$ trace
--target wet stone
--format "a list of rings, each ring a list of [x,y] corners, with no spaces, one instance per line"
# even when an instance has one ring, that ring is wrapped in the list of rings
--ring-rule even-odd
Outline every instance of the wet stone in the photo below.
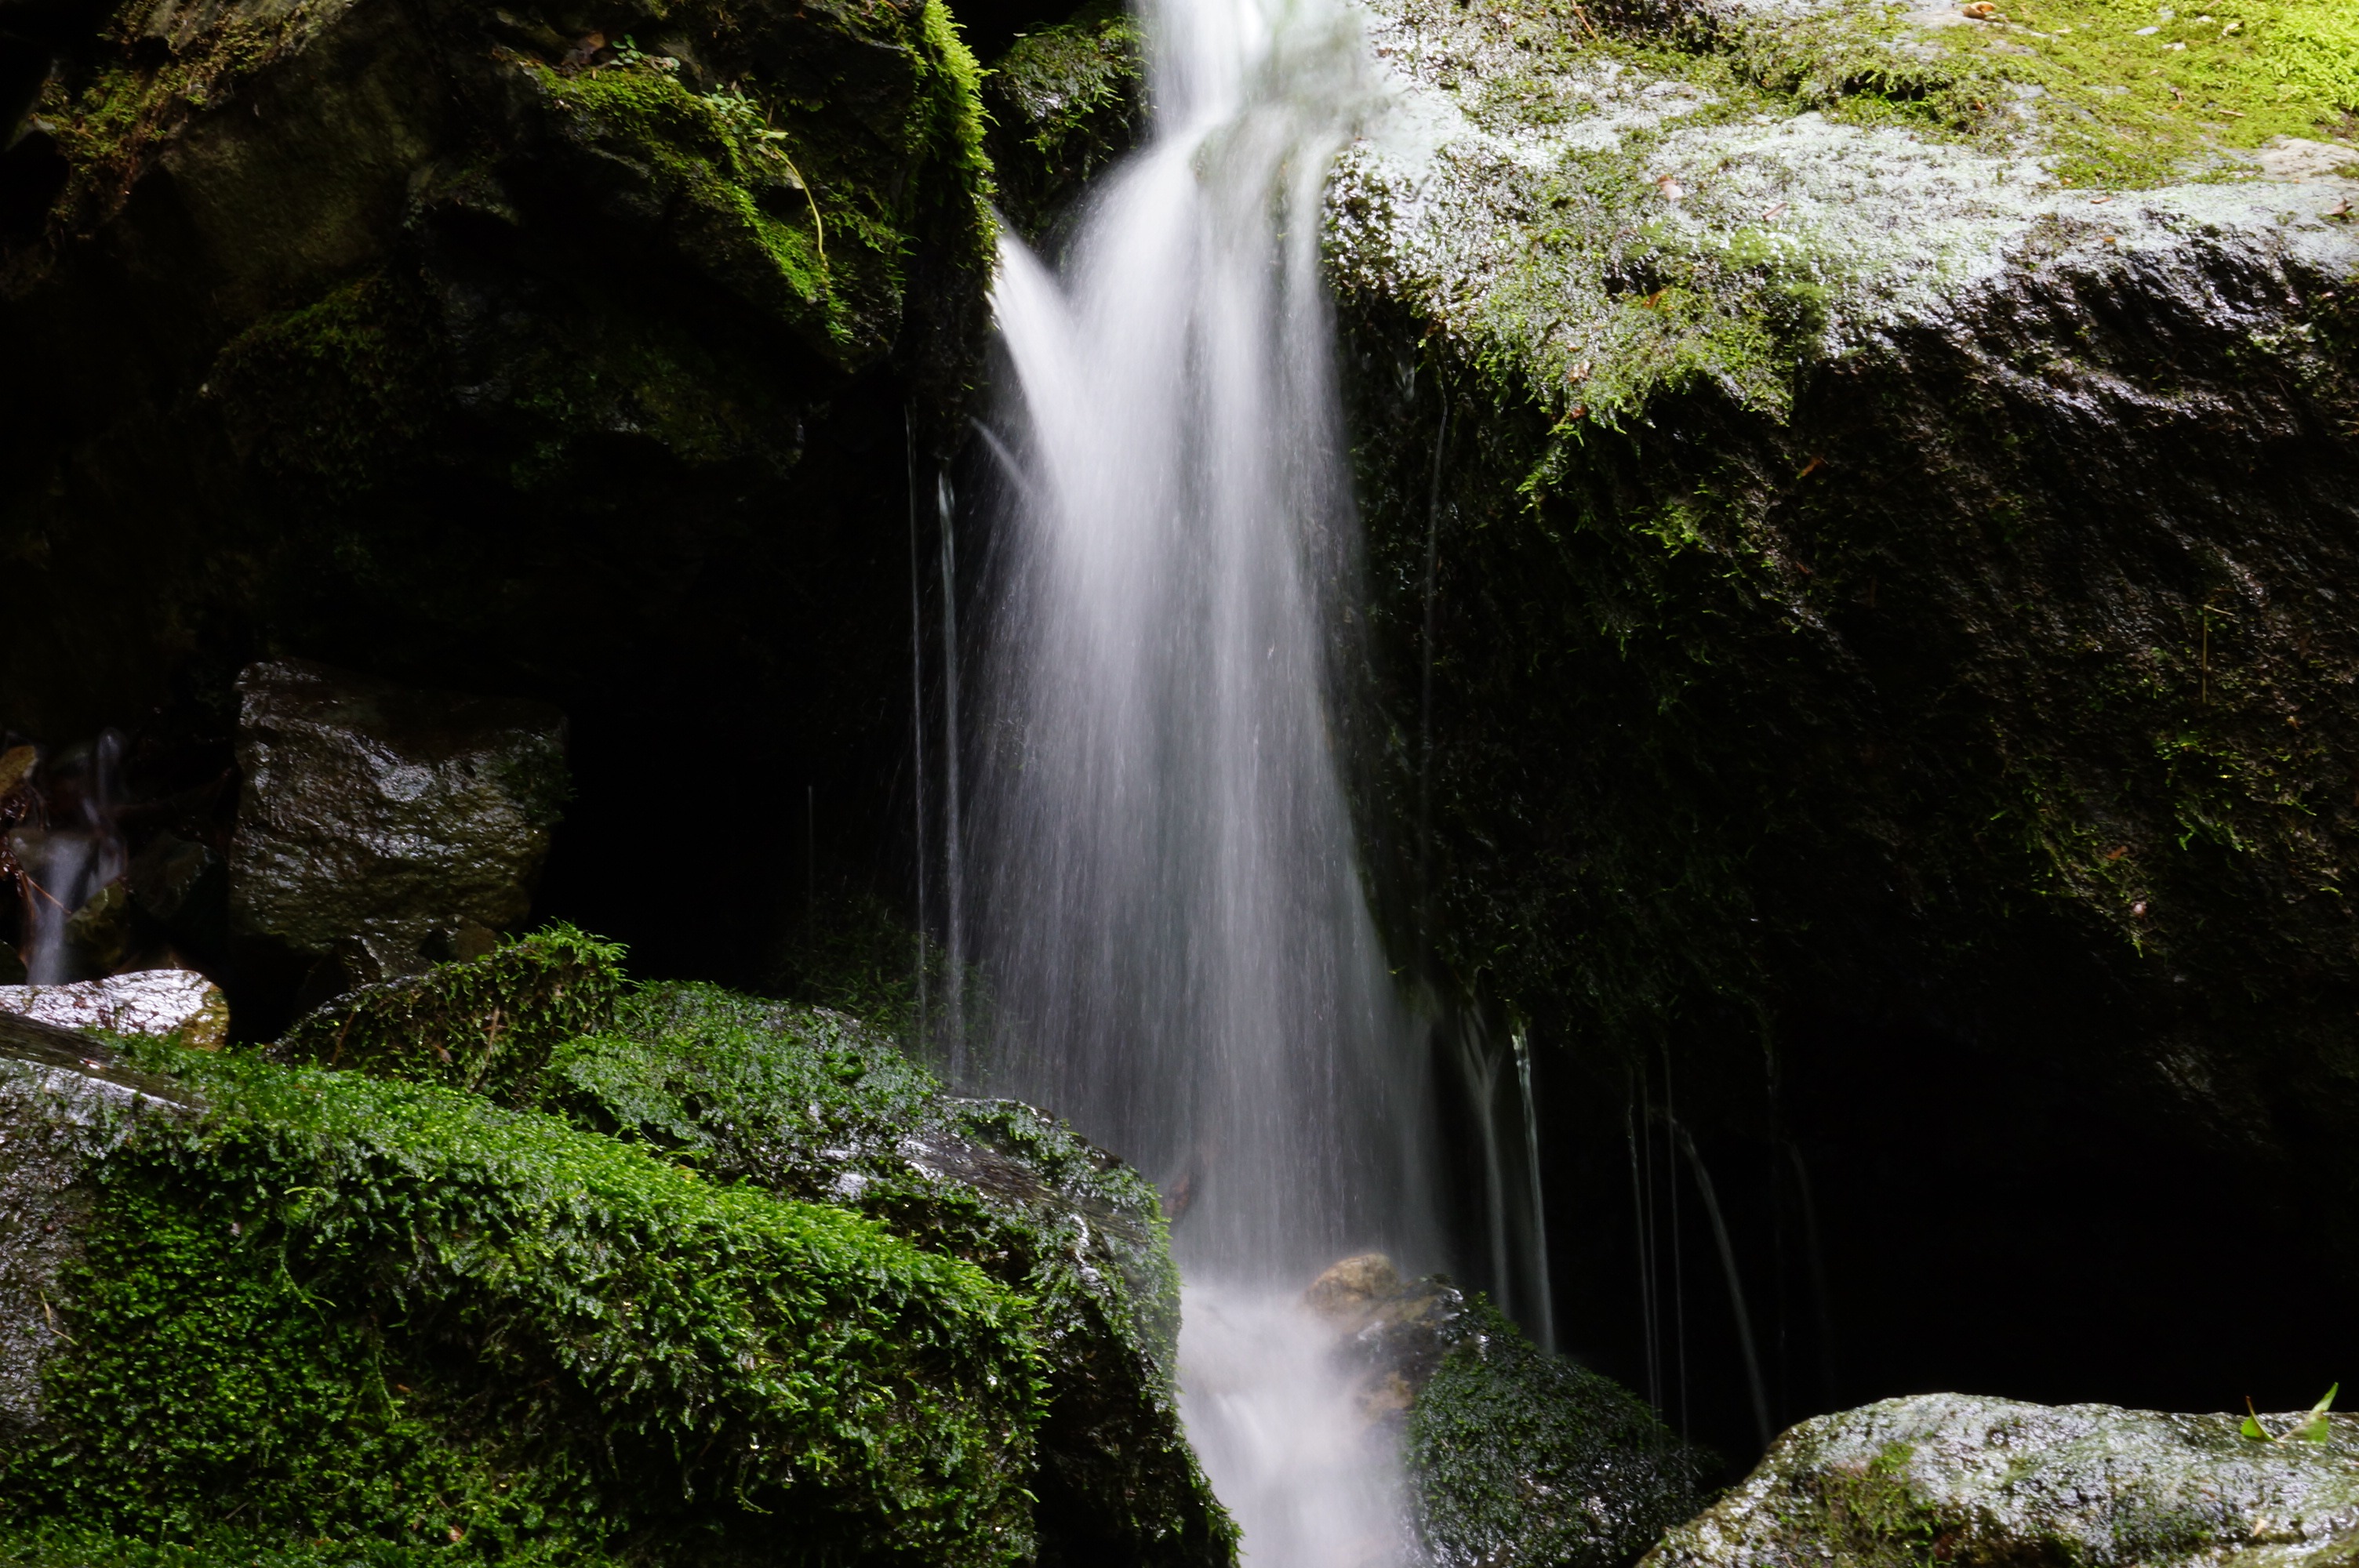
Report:
[[[2239,1567],[2349,1562],[2359,1556],[2359,1417],[2331,1417],[2317,1442],[2288,1438],[2303,1416],[2261,1417],[2267,1439],[2245,1436],[2234,1414],[2165,1414],[2098,1405],[2049,1407],[1990,1398],[1940,1393],[1889,1400],[1804,1422],[1782,1435],[1747,1479],[1710,1509],[1671,1531],[1646,1559],[1642,1568],[1764,1568],[1794,1563],[1939,1562],[1968,1568],[2021,1564],[2134,1563],[2147,1568],[2232,1562]]]
[[[232,925],[245,937],[275,940],[300,956],[338,958],[350,979],[363,982],[420,971],[435,960],[484,949],[486,936],[524,920],[566,789],[564,715],[542,703],[416,690],[310,663],[285,661],[251,665],[242,676],[237,756],[245,782],[229,861]]]

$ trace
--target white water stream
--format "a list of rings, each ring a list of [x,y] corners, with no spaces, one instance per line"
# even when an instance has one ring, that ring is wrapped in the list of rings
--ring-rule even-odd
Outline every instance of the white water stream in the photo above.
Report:
[[[1148,144],[1096,191],[1060,275],[1009,238],[994,301],[1015,384],[1008,410],[1019,499],[995,545],[988,697],[975,741],[977,929],[1003,1012],[985,1087],[1054,1107],[1162,1184],[1188,1288],[1180,1372],[1190,1433],[1257,1568],[1364,1568],[1406,1556],[1388,1444],[1365,1427],[1300,1293],[1321,1268],[1349,1253],[1383,1249],[1412,1270],[1434,1263],[1429,1090],[1421,1033],[1401,1010],[1366,903],[1335,752],[1333,654],[1358,554],[1333,392],[1332,324],[1319,271],[1320,202],[1326,169],[1373,90],[1363,43],[1341,0],[1146,0],[1155,123]]]

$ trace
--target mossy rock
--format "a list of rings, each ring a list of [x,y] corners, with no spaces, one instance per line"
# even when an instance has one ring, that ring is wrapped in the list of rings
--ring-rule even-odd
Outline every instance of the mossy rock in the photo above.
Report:
[[[1064,22],[1023,35],[995,61],[984,88],[993,124],[986,142],[995,164],[1003,211],[1027,235],[1050,232],[1092,178],[1137,144],[1144,134],[1147,115],[1146,41],[1142,27],[1124,5],[1094,0]]]
[[[829,802],[864,790],[897,645],[874,629],[907,609],[906,565],[875,543],[905,517],[906,475],[960,430],[979,368],[994,234],[979,71],[943,5],[616,5],[568,9],[364,0],[288,5],[119,5],[90,16],[0,177],[0,315],[16,373],[0,396],[0,545],[31,653],[0,671],[0,723],[58,746],[113,724],[210,741],[234,722],[235,673],[258,657],[312,657],[402,684],[547,700],[573,717],[581,747],[611,757],[653,735],[701,726]],[[580,837],[618,833],[647,781],[617,766],[584,779]],[[762,911],[727,963],[682,955],[670,968],[752,978],[773,941]],[[283,996],[245,1006],[241,1017],[283,1022]]]
[[[58,1285],[60,1342],[46,1345],[38,1439],[0,1477],[0,1531],[21,1560],[136,1561],[142,1538],[199,1554],[334,1551],[403,1561],[422,1552],[549,1562],[742,1562],[784,1523],[812,1562],[1227,1564],[1236,1540],[1180,1434],[1170,1379],[1178,1292],[1158,1206],[1144,1179],[1029,1107],[952,1099],[890,1041],[846,1015],[692,985],[626,987],[615,947],[561,927],[334,1001],[264,1055],[143,1050],[205,1113],[120,1140],[80,1178],[93,1198]]]
[[[1436,964],[1452,986],[1518,1018],[1565,1091],[1546,1137],[1597,1148],[1676,1076],[1681,1122],[1792,1167],[1785,1139],[1849,1152],[1864,1137],[1844,1043],[1865,1040],[1898,1071],[1961,1049],[2082,1112],[2093,1104],[2223,1192],[2269,1191],[2288,1238],[2327,1234],[2339,1292],[2354,1290],[2352,1009],[2359,957],[2343,883],[2359,830],[2345,757],[2359,744],[2346,594],[2358,592],[2359,233],[2336,211],[2359,187],[2328,171],[2299,181],[2239,130],[2155,163],[2089,164],[2040,98],[1992,96],[2038,62],[1982,48],[2017,36],[1836,6],[1777,21],[1741,6],[1653,20],[1411,4],[1380,5],[1371,29],[1407,101],[1346,155],[1329,207],[1361,497],[1368,524],[1377,691],[1355,725],[1376,755],[1363,798],[1404,888],[1430,879]],[[1826,1199],[1859,1315],[1909,1316],[1883,1260],[1910,1246],[1866,1183]],[[1577,1306],[1629,1368],[1638,1360],[1623,1306],[1588,1286]],[[1592,1162],[1582,1201],[1629,1215],[1623,1177]],[[1992,124],[1950,123],[1940,72],[1982,97]],[[2020,1175],[2035,1218],[2060,1152],[2029,1148]],[[1858,65],[1841,39],[1913,63],[1909,81]],[[1595,1279],[1628,1277],[1628,1231],[1599,1246]],[[1756,1210],[1744,1267],[1769,1269],[1773,1217]],[[2075,1235],[2063,1251],[2099,1272],[2115,1239]],[[2339,135],[2327,100],[2302,99],[2310,137]],[[2075,1342],[2116,1350],[2093,1312]],[[1799,1223],[1790,1186],[1763,1201]]]
[[[1696,1511],[1707,1458],[1668,1430],[1649,1406],[1609,1379],[1539,1348],[1486,1302],[1477,1298],[1452,1326],[1452,1342],[1418,1393],[1407,1419],[1405,1450],[1421,1536],[1440,1568],[1614,1568],[1636,1559],[1669,1528]]]
[[[142,1127],[92,1170],[94,1207],[60,1303],[71,1344],[46,1368],[42,1430],[9,1454],[0,1489],[12,1532],[94,1524],[133,1539],[179,1541],[223,1556],[243,1545],[334,1541],[522,1561],[737,1562],[786,1525],[808,1541],[815,1560],[1016,1563],[1030,1556],[1028,1474],[1037,1413],[1037,1345],[1022,1301],[970,1266],[914,1247],[856,1215],[712,1183],[647,1152],[451,1089],[191,1054],[176,1065],[210,1106],[201,1121]]]

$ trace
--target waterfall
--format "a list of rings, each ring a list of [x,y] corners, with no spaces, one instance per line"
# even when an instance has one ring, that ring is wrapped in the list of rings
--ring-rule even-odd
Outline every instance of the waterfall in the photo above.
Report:
[[[1147,0],[1154,126],[1148,144],[1102,184],[1058,275],[1013,238],[1004,241],[995,308],[1014,384],[1006,411],[1015,481],[986,572],[991,638],[973,748],[976,934],[996,995],[995,1042],[979,1086],[1049,1104],[1159,1182],[1188,1289],[1180,1368],[1184,1412],[1215,1487],[1241,1519],[1250,1561],[1267,1568],[1369,1561],[1390,1514],[1368,1505],[1383,1459],[1296,1303],[1319,1269],[1347,1253],[1383,1249],[1410,1270],[1434,1264],[1423,1038],[1397,998],[1364,893],[1336,751],[1337,636],[1357,565],[1318,253],[1323,175],[1372,88],[1358,32],[1336,0]]]

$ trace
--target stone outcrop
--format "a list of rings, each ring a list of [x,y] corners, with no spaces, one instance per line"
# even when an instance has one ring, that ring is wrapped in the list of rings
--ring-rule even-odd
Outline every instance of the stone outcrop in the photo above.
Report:
[[[1709,1242],[1686,1254],[1713,1289],[1710,1436],[1733,1446],[1790,1415],[1929,1377],[2050,1392],[2107,1387],[2154,1403],[2216,1400],[2234,1373],[2183,1365],[2167,1348],[2223,1312],[2300,1364],[2359,1298],[2354,1214],[2359,941],[2344,883],[2359,847],[2359,645],[2343,600],[2359,591],[2359,183],[2339,103],[2192,18],[1970,21],[1944,7],[1381,4],[1366,11],[1381,100],[1332,187],[1330,243],[1369,546],[1377,696],[1360,718],[1372,843],[1391,859],[1392,925],[1469,999],[1525,1019],[1554,1101],[1543,1134],[1584,1184],[1549,1205],[1632,1217],[1631,1174],[1581,1152],[1692,1133],[1701,1164],[1774,1173],[1731,1200],[1730,1245],[1790,1404],[1755,1415]],[[2106,1278],[2185,1239],[2190,1212],[2220,1243],[2332,1250],[2334,1305],[2282,1338],[2271,1306],[2156,1292],[2135,1338],[2095,1303]],[[1626,1296],[1645,1249],[1625,1218],[1575,1271],[1566,1325],[1634,1378],[1643,1357]],[[2004,1297],[1930,1309],[1914,1281],[1966,1266]],[[2118,1218],[2097,1227],[2068,1217],[2064,1191]],[[1828,1279],[1793,1271],[1805,1234]]]
[[[284,660],[253,665],[241,676],[237,756],[244,789],[229,857],[230,921],[243,935],[271,939],[309,958],[337,958],[354,984],[415,972],[443,957],[478,955],[524,919],[567,792],[565,716],[544,704],[409,689],[314,664]]]
[[[579,912],[633,931],[673,967],[753,980],[770,960],[782,916],[747,889],[805,883],[805,834],[762,816],[815,788],[821,846],[865,824],[875,744],[906,686],[907,561],[877,542],[900,538],[909,458],[931,463],[975,378],[990,247],[978,70],[941,3],[521,5],[383,0],[209,5],[43,0],[0,25],[0,331],[13,375],[0,392],[0,547],[16,647],[0,665],[0,729],[57,747],[111,725],[227,752],[239,670],[260,658],[310,657],[426,689],[491,692],[551,703],[571,716],[582,784],[577,805]],[[731,853],[703,858],[618,848],[648,824],[647,791],[695,755],[707,821],[739,824]],[[266,1030],[290,1017],[284,996],[239,997],[242,1016]],[[16,117],[20,66],[35,100]]]
[[[1341,1336],[1335,1352],[1349,1367],[1361,1415],[1399,1442],[1415,1527],[1436,1568],[1612,1568],[1628,1562],[1696,1507],[1711,1458],[1670,1433],[1654,1411],[1608,1378],[1540,1348],[1483,1297],[1468,1298],[1439,1275],[1408,1280],[1384,1254],[1345,1258],[1324,1271],[1305,1293],[1305,1303]]]
[[[1644,1560],[1644,1568],[1791,1568],[1829,1562],[1868,1564],[1939,1562],[1968,1568],[2044,1568],[2087,1564],[2172,1568],[2226,1563],[2259,1568],[2348,1562],[2359,1546],[2359,1421],[2329,1417],[2312,1441],[2287,1436],[2310,1423],[2306,1415],[2263,1418],[2264,1439],[2244,1435],[2237,1416],[2163,1414],[2094,1405],[2049,1407],[1955,1394],[1895,1400],[1806,1422],[1781,1436],[1751,1476],[1703,1514],[1672,1530]]]

